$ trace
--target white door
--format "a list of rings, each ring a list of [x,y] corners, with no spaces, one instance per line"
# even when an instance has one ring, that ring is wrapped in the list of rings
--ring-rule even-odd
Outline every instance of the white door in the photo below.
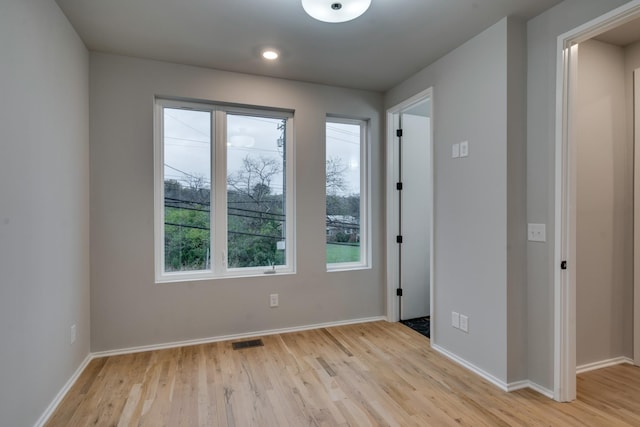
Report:
[[[401,197],[401,210],[400,214],[402,231],[401,255],[400,260],[402,296],[401,307],[401,320],[407,320],[430,315],[430,288],[431,194],[431,169],[430,150],[431,122],[427,106],[401,114],[402,137],[401,142],[401,180],[402,184]]]

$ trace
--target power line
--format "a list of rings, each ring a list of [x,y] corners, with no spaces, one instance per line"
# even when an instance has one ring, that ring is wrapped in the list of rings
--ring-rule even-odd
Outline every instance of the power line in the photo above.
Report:
[[[167,112],[167,108],[164,109],[165,116],[167,116],[177,121],[203,135],[204,135],[208,138],[210,138],[210,134],[198,129],[182,120],[168,113]],[[211,114],[209,112],[199,111],[202,113],[208,114],[210,118]],[[185,110],[181,110],[179,111],[183,111]]]
[[[345,142],[351,144],[356,145],[360,145],[360,144],[359,140],[358,142],[347,140],[345,139],[327,135],[327,139],[332,139]]]
[[[205,141],[193,139],[185,138],[178,137],[164,136],[165,139],[169,139],[186,141],[193,142],[208,144],[210,144],[210,141]]]
[[[243,147],[237,147],[232,145],[228,147],[227,151],[232,150],[236,150],[253,151],[257,151],[272,152],[280,154],[280,152],[276,149],[277,150],[259,148]]]
[[[335,131],[336,132],[351,135],[355,135],[359,136],[360,132],[358,131],[359,132],[350,131],[345,129],[334,127],[328,125],[327,124],[326,129]]]
[[[209,180],[205,180],[204,177],[199,177],[186,172],[172,166],[166,163],[164,163],[164,166],[168,168],[183,174],[194,179],[203,179],[205,182],[210,184],[210,182]]]
[[[272,239],[281,240],[285,239],[285,236],[275,236],[258,234],[254,233],[250,233],[234,231],[227,231],[228,234],[240,235]],[[198,229],[201,230],[210,231],[210,228],[203,227],[199,226],[180,224],[168,222],[165,222],[165,226],[166,225],[184,228]]]

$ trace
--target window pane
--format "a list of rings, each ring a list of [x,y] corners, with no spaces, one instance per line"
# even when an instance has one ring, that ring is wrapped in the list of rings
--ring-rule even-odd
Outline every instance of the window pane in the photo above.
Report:
[[[331,122],[327,122],[326,127],[326,249],[327,263],[352,263],[361,261],[360,230],[361,167],[360,163],[361,143],[361,128],[359,124],[351,124]]]
[[[286,228],[285,170],[286,154],[286,119],[227,114],[227,259],[229,268],[260,267],[280,266],[286,264],[285,232]]]
[[[164,239],[165,249],[164,272],[209,270],[211,255],[210,207],[211,193],[211,112],[164,108],[163,144],[164,148]]]

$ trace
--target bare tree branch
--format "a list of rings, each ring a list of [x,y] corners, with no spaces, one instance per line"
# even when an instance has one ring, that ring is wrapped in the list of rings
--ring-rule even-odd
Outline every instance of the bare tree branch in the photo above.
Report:
[[[347,166],[343,164],[342,158],[337,157],[332,157],[326,160],[326,190],[328,194],[333,195],[343,192],[347,189],[347,185],[345,177],[345,174],[347,170]]]

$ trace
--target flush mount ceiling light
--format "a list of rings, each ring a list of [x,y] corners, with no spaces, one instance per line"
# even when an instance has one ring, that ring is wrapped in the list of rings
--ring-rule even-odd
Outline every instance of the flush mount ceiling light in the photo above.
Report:
[[[350,21],[359,17],[367,11],[371,4],[371,0],[302,0],[302,5],[305,11],[312,17],[320,21],[331,23],[337,23]]]
[[[279,56],[279,52],[273,49],[264,49],[261,54],[264,59],[270,60],[274,60],[278,58]]]

